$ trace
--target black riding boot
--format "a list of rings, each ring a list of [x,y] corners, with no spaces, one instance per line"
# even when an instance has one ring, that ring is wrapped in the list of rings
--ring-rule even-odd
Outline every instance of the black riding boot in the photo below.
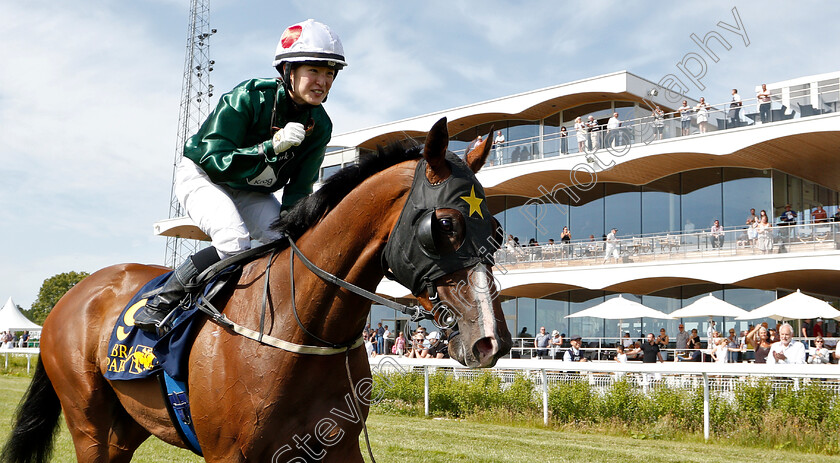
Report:
[[[139,329],[149,332],[155,332],[159,325],[187,294],[186,286],[205,270],[220,260],[215,248],[211,246],[200,251],[186,259],[170,276],[158,294],[151,298],[142,309],[136,313],[134,323]]]

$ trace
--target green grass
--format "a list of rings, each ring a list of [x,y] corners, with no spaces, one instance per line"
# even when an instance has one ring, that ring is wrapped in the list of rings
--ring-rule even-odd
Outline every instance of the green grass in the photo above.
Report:
[[[375,414],[367,421],[375,458],[381,463],[410,461],[435,462],[530,462],[541,460],[556,462],[622,462],[631,461],[664,462],[738,462],[742,461],[781,462],[840,462],[840,457],[806,454],[782,450],[747,448],[719,442],[705,443],[698,441],[670,441],[645,438],[644,429],[640,429],[635,438],[611,432],[576,432],[571,426],[561,430],[523,425],[492,424],[463,420],[418,418]],[[10,430],[13,413],[30,379],[25,376],[6,375],[0,367],[0,442],[4,442]],[[135,454],[134,462],[199,462],[203,460],[184,450],[175,448],[153,438],[146,441]],[[69,434],[62,422],[62,428],[56,443],[53,462],[74,462],[75,458]],[[367,454],[361,438],[362,453]]]

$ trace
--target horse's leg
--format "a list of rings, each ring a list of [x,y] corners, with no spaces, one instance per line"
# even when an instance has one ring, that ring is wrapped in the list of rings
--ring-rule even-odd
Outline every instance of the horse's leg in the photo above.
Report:
[[[127,462],[131,460],[136,449],[150,436],[150,432],[138,424],[125,410],[118,402],[112,415],[112,419],[109,440],[109,460],[112,463]]]

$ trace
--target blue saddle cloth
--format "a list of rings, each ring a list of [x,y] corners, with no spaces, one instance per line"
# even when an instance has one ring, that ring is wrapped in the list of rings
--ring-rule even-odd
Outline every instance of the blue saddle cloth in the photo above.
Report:
[[[110,380],[128,380],[148,377],[162,368],[171,377],[182,382],[187,378],[189,349],[192,343],[191,333],[201,318],[197,316],[200,311],[194,306],[180,310],[181,314],[173,314],[176,318],[170,331],[161,337],[156,334],[143,331],[134,327],[134,314],[145,305],[147,299],[143,295],[162,286],[172,272],[168,272],[153,279],[136,293],[122,312],[115,325],[109,341],[108,354],[108,367],[104,377]]]

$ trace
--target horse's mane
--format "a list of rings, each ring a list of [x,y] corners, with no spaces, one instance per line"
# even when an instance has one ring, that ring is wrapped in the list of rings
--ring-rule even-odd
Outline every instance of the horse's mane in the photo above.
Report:
[[[341,169],[324,182],[319,190],[299,201],[295,206],[282,216],[272,225],[272,229],[289,235],[292,239],[296,239],[327,214],[348,194],[365,180],[375,174],[393,166],[408,160],[419,159],[422,155],[422,146],[411,140],[403,140],[390,143],[387,147],[379,147],[376,153],[362,154],[358,163]]]

